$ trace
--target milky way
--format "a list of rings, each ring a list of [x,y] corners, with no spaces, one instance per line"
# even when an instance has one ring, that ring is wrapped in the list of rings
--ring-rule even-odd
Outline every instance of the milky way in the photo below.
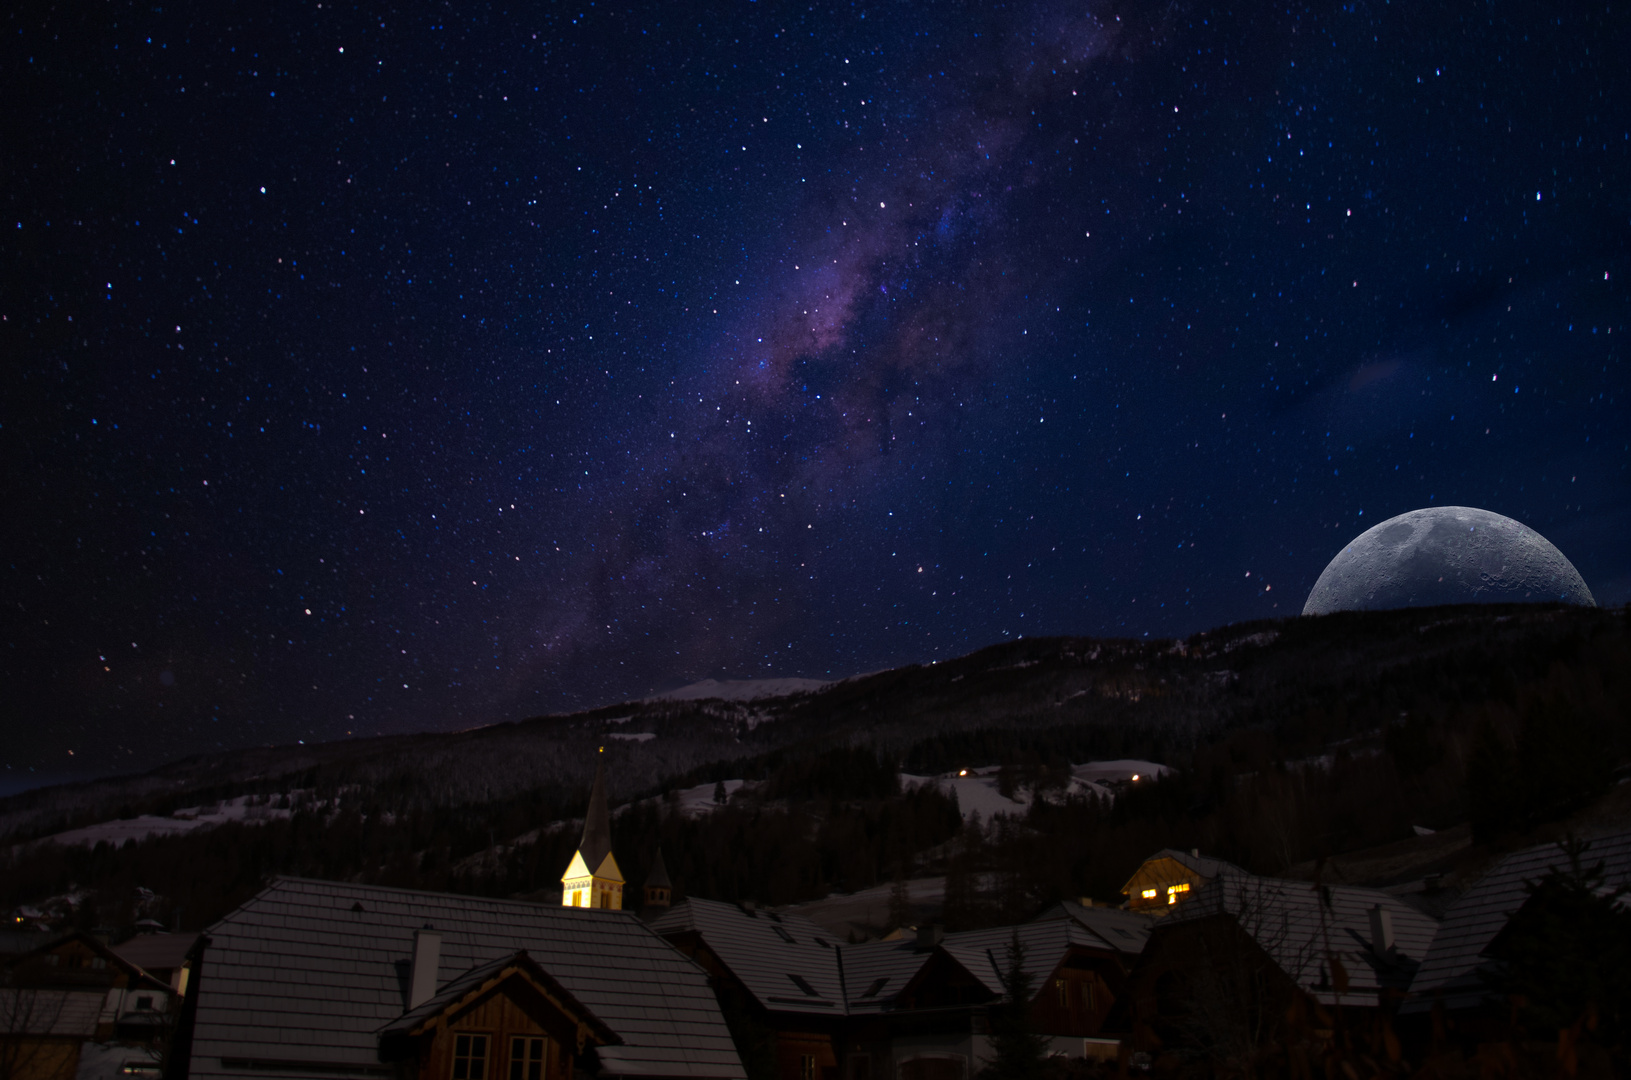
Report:
[[[1370,524],[1423,505],[1475,505],[1522,520],[1561,548],[1605,604],[1631,599],[1624,341],[1631,144],[1623,109],[1628,21],[1603,5],[1423,11],[1408,5],[1031,5],[991,11],[758,5],[653,12],[590,5],[548,13],[370,14],[315,4],[245,13],[114,7],[93,17],[28,3],[5,20],[6,145],[0,442],[6,464],[5,644],[11,697],[4,784],[138,767],[209,748],[484,724],[644,695],[705,677],[842,676],[1040,634],[1174,635],[1236,620],[1295,614],[1330,556]]]

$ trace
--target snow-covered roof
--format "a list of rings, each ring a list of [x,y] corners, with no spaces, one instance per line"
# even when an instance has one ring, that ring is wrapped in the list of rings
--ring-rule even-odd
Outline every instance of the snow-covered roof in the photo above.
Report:
[[[1376,1005],[1382,989],[1404,990],[1438,930],[1438,921],[1380,890],[1350,886],[1320,886],[1309,882],[1259,877],[1231,867],[1180,900],[1164,921],[1176,925],[1223,914],[1230,915],[1298,986],[1330,1004]],[[1377,907],[1388,913],[1395,948],[1387,955],[1374,948],[1371,911]],[[1349,992],[1339,998],[1332,987],[1328,958],[1335,954],[1349,978]]]
[[[695,931],[707,947],[765,1007],[774,1011],[836,1015],[844,1013],[845,998],[835,944],[828,933],[800,916],[745,909],[734,904],[691,897],[651,922],[652,930],[667,937]]]
[[[1442,997],[1448,1007],[1470,1007],[1483,999],[1486,991],[1478,972],[1484,963],[1483,952],[1527,898],[1526,883],[1544,878],[1553,868],[1567,868],[1569,860],[1565,852],[1554,842],[1509,854],[1448,909],[1411,985],[1413,1000],[1404,1006],[1411,1011],[1429,1008],[1434,997]],[[1617,886],[1631,882],[1631,833],[1620,833],[1591,840],[1582,855],[1582,865],[1588,869],[1602,862],[1607,886]]]
[[[310,1080],[314,1070],[361,1076],[391,1074],[379,1061],[379,1032],[404,1013],[408,988],[403,974],[414,954],[414,931],[429,926],[442,936],[436,985],[441,988],[477,967],[524,952],[623,1040],[598,1052],[603,1076],[746,1079],[705,973],[628,911],[587,909],[283,877],[210,929],[195,996],[196,1016],[189,1073],[191,1080],[227,1080],[241,1075],[224,1062],[254,1060],[264,1080]]]

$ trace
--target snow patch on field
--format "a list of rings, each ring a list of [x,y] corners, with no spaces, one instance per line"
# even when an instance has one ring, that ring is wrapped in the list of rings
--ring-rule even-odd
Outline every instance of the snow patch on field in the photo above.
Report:
[[[647,698],[648,701],[717,699],[737,701],[745,701],[815,692],[829,685],[826,681],[802,678],[739,680],[716,680],[711,678]]]
[[[608,738],[627,742],[642,743],[657,738],[656,732],[613,732],[606,734]]]
[[[931,784],[950,794],[955,794],[964,820],[969,820],[977,813],[985,822],[998,815],[1013,817],[1024,815],[1034,795],[1028,788],[1017,788],[1011,798],[1000,792],[1000,766],[984,766],[931,777],[900,774],[902,789],[912,789],[924,784]],[[1050,793],[1044,797],[1051,798],[1092,794],[1112,801],[1119,790],[1130,784],[1156,779],[1170,771],[1168,767],[1154,762],[1129,759],[1074,764],[1070,781],[1056,796]]]
[[[129,819],[108,821],[52,835],[40,841],[64,845],[93,847],[105,841],[115,847],[156,837],[177,835],[232,822],[260,824],[273,820],[290,818],[291,809],[265,804],[260,796],[241,796],[213,804],[175,810],[171,816],[143,815]]]

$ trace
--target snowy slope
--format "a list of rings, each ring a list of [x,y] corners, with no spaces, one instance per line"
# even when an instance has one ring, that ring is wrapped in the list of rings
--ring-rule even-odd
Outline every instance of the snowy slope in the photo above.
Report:
[[[830,684],[824,681],[804,678],[780,678],[782,679],[725,680],[706,679],[677,689],[650,697],[647,701],[717,699],[743,701],[815,692]]]
[[[999,766],[987,766],[929,777],[901,774],[902,788],[912,788],[928,783],[957,796],[960,810],[965,821],[977,813],[986,821],[999,814],[1013,817],[1023,815],[1029,806],[1031,792],[1019,789],[1011,800],[999,791]],[[1092,794],[1113,800],[1117,788],[1146,779],[1155,779],[1171,770],[1158,763],[1129,759],[1092,762],[1072,766],[1072,778],[1062,795]]]
[[[43,838],[40,843],[50,842],[70,846],[80,845],[92,847],[104,841],[118,848],[127,843],[155,837],[177,835],[234,821],[255,824],[291,817],[291,810],[267,805],[249,805],[254,796],[243,796],[204,807],[196,807],[178,810],[168,817],[142,815],[131,819],[113,820],[59,833]]]

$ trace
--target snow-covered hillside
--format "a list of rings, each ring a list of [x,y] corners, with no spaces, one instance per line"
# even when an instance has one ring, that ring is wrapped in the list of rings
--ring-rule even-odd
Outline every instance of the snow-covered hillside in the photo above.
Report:
[[[794,678],[744,680],[717,680],[709,678],[671,691],[651,696],[647,701],[717,699],[739,701],[745,701],[815,692],[831,684],[821,680]]]
[[[916,787],[927,782],[956,795],[963,818],[967,821],[977,812],[984,821],[997,815],[1016,816],[1025,813],[1032,796],[1026,789],[1016,790],[1013,798],[1005,797],[999,789],[1000,766],[985,766],[929,777],[901,774],[902,788]],[[1125,759],[1085,763],[1072,767],[1072,778],[1061,795],[1080,795],[1091,794],[1113,799],[1118,788],[1126,784],[1157,778],[1169,770],[1165,765],[1147,761]]]
[[[149,838],[182,834],[235,821],[250,824],[290,818],[292,811],[285,806],[274,805],[257,796],[243,796],[213,804],[177,810],[170,816],[142,815],[133,818],[108,821],[51,835],[36,842],[89,847],[105,842],[115,847]]]

